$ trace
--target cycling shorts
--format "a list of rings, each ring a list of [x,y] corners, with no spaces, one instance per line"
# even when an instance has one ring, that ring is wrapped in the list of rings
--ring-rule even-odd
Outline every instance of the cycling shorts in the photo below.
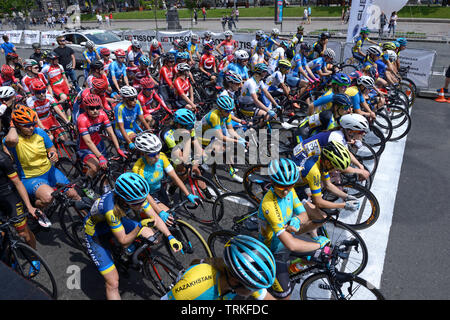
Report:
[[[15,216],[18,216],[24,213],[24,206],[21,198],[17,191],[7,194],[0,198],[0,204],[1,210],[0,212],[3,216],[11,218]],[[27,218],[23,218],[14,225],[17,231],[22,231],[25,227],[27,222]]]
[[[49,128],[60,126],[60,125],[56,120],[53,115],[50,114],[47,118],[41,119],[40,118],[42,125],[47,129],[51,129]],[[64,133],[64,130],[62,129],[59,129],[52,132],[53,137],[59,137],[60,135],[60,134]]]
[[[358,52],[352,52],[353,57],[356,59],[361,63],[363,63],[365,59],[365,56],[364,56]]]
[[[78,157],[84,162],[82,163],[87,163],[88,160],[93,158],[97,158],[95,154],[89,149],[80,149],[77,153]],[[102,140],[100,143],[96,145],[97,148],[102,155],[106,158],[108,156],[106,148]]]
[[[66,83],[62,83],[60,84],[51,86],[55,97],[56,97],[59,99],[60,99],[62,94],[65,94],[67,97],[69,94],[69,88]]]
[[[27,178],[23,178],[22,181],[26,189],[28,194],[35,197],[36,192],[40,186],[44,185],[48,185],[55,188],[57,183],[64,184],[69,184],[70,182],[64,174],[59,170],[52,165],[50,169],[46,173],[42,175],[37,177]]]
[[[85,233],[85,242],[87,250],[90,256],[100,273],[104,275],[112,271],[116,268],[114,264],[113,258],[111,252],[111,245],[109,240],[113,237],[113,234],[111,232],[98,236],[91,236]],[[133,230],[138,226],[138,222],[130,219],[126,217],[121,218],[121,222],[125,230],[126,234],[130,233]],[[105,228],[109,228],[106,224],[105,222]]]
[[[114,129],[115,133],[117,137],[121,142],[125,142],[126,141],[123,136],[120,130],[118,129]],[[132,129],[125,129],[126,132],[128,136],[135,135],[138,133]],[[137,128],[136,129],[137,131]]]
[[[277,299],[282,299],[287,297],[291,294],[293,290],[293,286],[290,280],[289,275],[288,263],[285,261],[289,261],[289,253],[285,251],[278,253],[274,254],[276,265],[276,276],[273,286],[267,290]]]
[[[239,109],[240,111],[243,115],[251,117],[258,113],[260,109],[256,104],[246,104],[248,105],[241,104]]]

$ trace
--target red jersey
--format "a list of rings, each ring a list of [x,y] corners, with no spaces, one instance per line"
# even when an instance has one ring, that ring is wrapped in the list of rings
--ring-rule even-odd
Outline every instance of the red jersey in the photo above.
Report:
[[[213,72],[216,65],[215,58],[212,54],[205,54],[201,56],[200,64],[206,71]]]
[[[1,76],[0,74],[0,86],[12,86],[10,85],[19,83],[19,80],[13,76],[11,77],[13,78],[7,79],[3,78],[2,74]]]
[[[84,141],[82,136],[89,134],[91,139],[95,145],[98,145],[102,139],[99,132],[103,129],[112,126],[106,114],[103,110],[100,110],[98,117],[94,118],[89,117],[87,113],[84,113],[79,116],[77,120],[77,125],[80,137],[79,140],[79,149],[88,149],[88,147]]]
[[[64,81],[63,75],[65,74],[63,67],[59,64],[57,65],[46,65],[41,71],[47,78],[49,81],[51,86],[62,84]]]
[[[177,95],[181,96],[183,94],[187,94],[185,95],[189,96],[189,90],[191,86],[190,83],[189,79],[187,77],[184,81],[181,77],[179,77],[175,79],[174,83],[174,87],[177,94]]]
[[[163,66],[160,71],[160,75],[159,79],[161,84],[166,84],[170,86],[174,85],[173,84],[174,68],[168,68],[167,66]]]
[[[228,41],[226,40],[225,40],[220,43],[220,47],[223,47],[224,51],[224,55],[232,55],[235,48],[236,49],[238,46],[238,42],[235,40],[232,39]]]
[[[35,110],[39,118],[39,119],[43,120],[49,117],[53,117],[51,110],[53,107],[58,105],[58,104],[54,97],[51,95],[47,93],[44,100],[38,100],[36,96],[30,96],[26,101],[27,106]]]
[[[22,79],[22,85],[26,93],[29,94],[31,93],[31,84],[32,80],[37,79],[41,80],[47,87],[48,83],[48,82],[43,73],[38,73],[38,75],[34,77],[29,77],[31,76],[25,75]]]

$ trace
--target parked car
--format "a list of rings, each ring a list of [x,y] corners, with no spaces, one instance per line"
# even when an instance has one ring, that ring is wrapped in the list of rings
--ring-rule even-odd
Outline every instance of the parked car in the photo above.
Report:
[[[72,48],[75,52],[75,55],[77,67],[81,66],[85,62],[82,54],[85,49],[86,51],[85,44],[89,40],[94,42],[97,49],[104,47],[108,48],[111,52],[111,59],[115,60],[114,51],[120,48],[126,51],[132,43],[127,40],[122,40],[119,36],[112,32],[107,30],[91,29],[93,30],[69,30],[64,32],[63,34],[66,38],[67,42],[67,46]]]

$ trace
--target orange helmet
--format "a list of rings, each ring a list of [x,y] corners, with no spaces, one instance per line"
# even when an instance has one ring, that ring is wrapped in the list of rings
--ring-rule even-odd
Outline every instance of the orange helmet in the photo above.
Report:
[[[17,105],[15,109],[13,111],[11,117],[13,122],[18,125],[25,125],[33,123],[36,123],[38,118],[36,112],[30,108],[26,106],[22,105]]]

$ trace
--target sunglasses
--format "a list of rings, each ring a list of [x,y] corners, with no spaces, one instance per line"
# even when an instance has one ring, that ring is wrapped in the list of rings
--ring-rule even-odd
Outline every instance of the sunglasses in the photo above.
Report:
[[[124,100],[131,102],[136,100],[137,98],[138,97],[134,97],[132,98],[127,98]]]
[[[147,156],[151,158],[153,158],[159,155],[160,153],[161,152],[158,152],[154,153],[146,153]]]
[[[288,186],[280,185],[275,185],[274,188],[276,188],[276,189],[284,191],[292,189],[295,186],[293,185],[286,185]]]
[[[43,90],[35,91],[35,95],[39,95],[46,94],[47,90],[45,89]]]
[[[31,123],[18,125],[21,127],[24,128],[29,128],[34,127],[36,126],[36,122],[31,122]]]
[[[93,110],[98,110],[102,109],[102,106],[92,106],[88,107],[88,110],[95,111]]]

